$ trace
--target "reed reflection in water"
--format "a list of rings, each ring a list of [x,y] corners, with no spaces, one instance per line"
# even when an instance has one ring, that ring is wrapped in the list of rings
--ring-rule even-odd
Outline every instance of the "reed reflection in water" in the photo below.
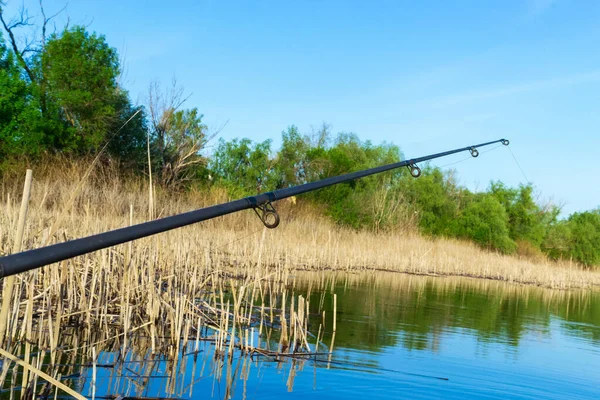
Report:
[[[95,398],[114,396],[239,399],[280,397],[347,398],[534,398],[599,398],[597,383],[600,364],[600,294],[592,291],[560,291],[481,280],[415,276],[391,273],[337,274],[327,273],[299,273],[287,282],[288,299],[305,299],[308,310],[305,323],[311,354],[289,351],[282,355],[281,325],[252,330],[246,341],[262,351],[253,351],[239,345],[231,354],[217,352],[210,332],[197,339],[192,335],[183,340],[178,350],[172,349],[159,356],[153,355],[148,337],[130,336],[127,353],[117,351],[119,343],[106,342],[96,348],[98,356],[95,363],[63,371],[71,385],[90,397],[95,386]],[[334,301],[337,305],[336,332],[332,330]]]

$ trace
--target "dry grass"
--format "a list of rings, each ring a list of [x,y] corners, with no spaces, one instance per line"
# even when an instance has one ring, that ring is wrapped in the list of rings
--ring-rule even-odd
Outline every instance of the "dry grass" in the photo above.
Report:
[[[232,268],[237,273],[254,273],[257,263],[262,273],[307,269],[357,270],[371,269],[423,274],[466,276],[522,283],[554,288],[585,288],[600,285],[600,273],[581,269],[577,266],[546,261],[539,253],[523,247],[520,257],[507,256],[482,250],[469,243],[452,240],[433,240],[413,234],[377,234],[340,228],[321,216],[319,211],[302,204],[294,206],[284,200],[276,205],[282,217],[280,228],[263,232],[262,226],[252,211],[241,212],[159,235],[111,250],[109,254],[119,254],[130,248],[154,248],[160,263],[184,257],[188,263],[202,263],[202,268],[210,271],[221,268]],[[122,179],[113,169],[104,167],[101,173],[94,174],[80,190],[60,226],[53,226],[58,214],[63,211],[84,172],[80,165],[66,160],[59,160],[46,171],[34,171],[34,182],[24,248],[35,248],[47,242],[58,242],[128,225],[131,217],[134,224],[148,219],[147,183],[140,179]],[[230,200],[223,191],[216,189],[209,192],[192,192],[179,195],[157,190],[155,202],[156,216],[161,217]],[[0,251],[11,249],[21,180],[10,179],[1,183],[0,192],[6,210],[0,217]],[[214,258],[215,263],[205,264],[208,258]],[[101,253],[87,258],[97,260]],[[47,238],[50,231],[56,231],[52,238]]]
[[[284,201],[276,205],[283,221],[277,230],[266,230],[252,211],[245,211],[101,251],[20,275],[17,279],[9,326],[9,340],[3,348],[18,357],[23,352],[22,343],[31,343],[39,351],[49,352],[51,360],[45,372],[54,378],[69,373],[56,365],[58,359],[93,360],[93,355],[109,346],[125,355],[142,338],[146,348],[136,353],[163,354],[177,366],[181,348],[200,336],[203,326],[215,345],[218,354],[230,354],[235,347],[246,352],[310,351],[306,321],[308,305],[302,297],[294,297],[285,291],[291,272],[299,270],[331,270],[342,271],[383,270],[414,274],[466,276],[522,283],[552,288],[591,288],[600,284],[600,273],[582,270],[574,266],[539,263],[483,251],[470,244],[446,240],[428,240],[417,235],[381,234],[354,231],[337,227],[307,205],[293,205]],[[82,165],[57,158],[46,168],[34,168],[34,181],[22,248],[27,249],[101,232],[147,220],[149,211],[148,185],[142,178],[121,178],[111,166],[103,166],[79,185],[86,172]],[[15,174],[0,181],[0,252],[6,255],[13,246],[23,177]],[[154,204],[155,216],[161,217],[230,200],[223,191],[169,193],[157,189]],[[257,330],[277,329],[278,349],[270,349],[268,343],[251,343]],[[22,361],[34,369],[40,367],[45,353],[33,353]],[[16,368],[10,373],[7,361],[0,377],[0,384],[10,378],[15,385]],[[63,333],[69,326],[76,327],[81,336],[65,342]],[[37,376],[25,375],[23,386],[37,385]],[[332,327],[319,327],[317,338],[321,332]]]

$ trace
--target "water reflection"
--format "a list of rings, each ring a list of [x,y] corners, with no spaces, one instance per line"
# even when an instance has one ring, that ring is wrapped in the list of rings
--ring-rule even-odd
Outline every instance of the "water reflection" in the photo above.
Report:
[[[306,340],[317,355],[307,356],[300,354],[283,357],[235,352],[233,356],[215,357],[213,344],[207,341],[184,344],[177,357],[154,358],[143,338],[132,341],[130,352],[123,357],[107,348],[97,363],[111,368],[99,368],[96,378],[96,398],[117,394],[125,396],[230,399],[268,398],[272,397],[361,398],[367,395],[374,398],[594,398],[600,397],[597,382],[600,365],[600,294],[588,291],[568,292],[505,284],[500,282],[376,273],[346,275],[324,274],[298,274],[289,288],[292,295],[301,295],[309,301],[308,326],[313,335]],[[264,331],[252,341],[276,349],[280,342],[277,332]],[[92,376],[88,367],[78,387],[83,393],[91,394]],[[332,333],[334,293],[337,297],[337,330]],[[327,353],[334,342],[334,354]]]
[[[332,310],[333,292],[338,296],[338,312],[336,345],[348,348],[375,351],[400,345],[408,349],[435,351],[439,348],[442,334],[448,331],[470,330],[481,343],[499,343],[517,347],[524,334],[531,333],[549,335],[552,318],[561,319],[564,329],[575,335],[597,343],[600,339],[600,293],[584,291],[558,291],[526,286],[517,286],[495,281],[434,277],[425,277],[388,273],[366,273],[351,275],[320,275],[318,282],[308,281],[311,277],[302,275],[298,276],[300,283],[296,288],[299,292],[312,291],[310,299],[313,324],[319,324],[319,306],[323,303],[325,310]],[[332,326],[331,313],[325,326]]]

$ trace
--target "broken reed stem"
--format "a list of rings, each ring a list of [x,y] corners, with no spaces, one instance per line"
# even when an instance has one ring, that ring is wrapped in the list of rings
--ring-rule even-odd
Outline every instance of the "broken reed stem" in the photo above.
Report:
[[[21,360],[3,349],[0,348],[0,355],[22,367],[26,369],[33,374],[37,375],[53,385],[58,389],[60,389],[77,399],[82,400],[87,400],[87,398],[59,381],[59,380],[53,378],[37,368]],[[15,374],[13,377],[17,375]]]
[[[337,304],[337,294],[334,294],[334,299],[333,318],[333,332],[336,332],[336,328]]]
[[[148,205],[149,209],[149,220],[154,220],[154,201],[153,186],[152,173],[151,162],[150,141],[149,132],[147,138],[147,154],[148,160],[149,182],[149,199],[148,197],[149,203]]]
[[[93,360],[92,375],[91,387],[92,395],[92,400],[95,400],[96,388],[97,364],[96,357],[96,348],[92,346],[92,362]]]
[[[13,246],[13,254],[21,251],[24,230],[30,196],[32,179],[32,169],[27,169],[26,174],[20,210],[17,225],[17,229]],[[13,275],[5,279],[2,295],[2,303],[0,311],[0,344],[5,344],[7,326],[9,318],[9,311],[12,301],[15,278]]]

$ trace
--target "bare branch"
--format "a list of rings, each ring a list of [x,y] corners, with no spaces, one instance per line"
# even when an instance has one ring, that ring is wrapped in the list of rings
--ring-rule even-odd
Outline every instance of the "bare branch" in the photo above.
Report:
[[[26,9],[22,6],[19,12],[19,14],[18,18],[16,18],[12,19],[8,25],[8,29],[12,29],[20,27],[32,26],[31,19]]]
[[[43,5],[43,0],[39,0],[39,2],[41,13],[43,18],[42,27],[42,46],[44,47],[46,42],[47,32],[47,26],[49,22],[63,12],[68,7],[68,3],[65,4],[65,6],[54,14],[49,17],[46,16],[45,11]],[[54,24],[54,28],[56,32],[56,27]]]
[[[35,81],[35,76],[33,72],[28,65],[23,56],[23,53],[19,49],[13,30],[18,27],[25,26],[29,25],[29,18],[24,10],[22,9],[18,20],[14,20],[9,23],[7,23],[4,17],[4,9],[0,6],[0,21],[3,27],[8,34],[13,51],[22,67],[25,71],[31,81]]]
[[[195,166],[203,164],[207,161],[199,154],[206,142],[205,126],[201,124],[200,119],[194,112],[190,114],[185,111],[180,111],[181,106],[189,99],[190,95],[184,97],[184,88],[177,84],[177,80],[173,78],[170,89],[162,90],[158,83],[154,82],[150,85],[148,97],[148,107],[155,138],[154,144],[158,154],[160,181],[165,186],[176,187],[191,179],[195,173]]]

